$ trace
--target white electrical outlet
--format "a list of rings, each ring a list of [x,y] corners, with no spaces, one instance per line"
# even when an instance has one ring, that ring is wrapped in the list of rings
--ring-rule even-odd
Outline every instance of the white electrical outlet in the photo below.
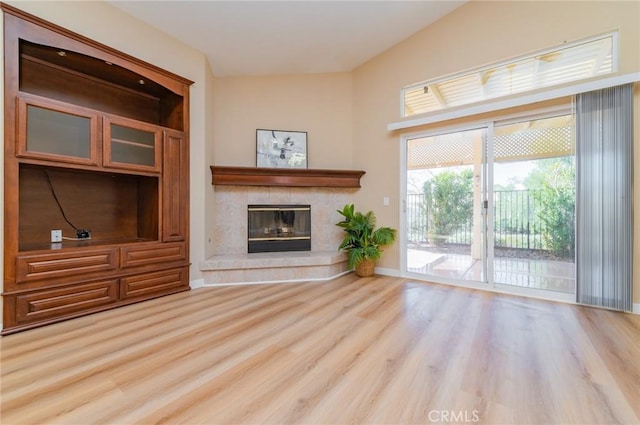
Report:
[[[53,243],[62,241],[62,230],[51,230],[51,242]]]

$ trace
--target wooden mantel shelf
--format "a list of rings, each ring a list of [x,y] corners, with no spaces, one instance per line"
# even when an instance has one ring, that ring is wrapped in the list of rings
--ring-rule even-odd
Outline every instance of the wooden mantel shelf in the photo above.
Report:
[[[216,166],[210,166],[213,185],[267,186],[313,187],[360,188],[360,179],[366,172],[359,170],[308,169],[268,168]]]

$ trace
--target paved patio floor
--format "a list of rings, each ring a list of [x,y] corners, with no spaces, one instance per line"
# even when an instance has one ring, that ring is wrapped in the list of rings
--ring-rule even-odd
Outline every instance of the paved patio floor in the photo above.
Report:
[[[503,284],[569,293],[575,293],[575,263],[570,262],[504,257],[496,257],[494,262],[495,282]],[[461,280],[484,281],[482,261],[474,259],[469,255],[446,253],[425,250],[409,249],[407,255],[408,271],[415,273]]]

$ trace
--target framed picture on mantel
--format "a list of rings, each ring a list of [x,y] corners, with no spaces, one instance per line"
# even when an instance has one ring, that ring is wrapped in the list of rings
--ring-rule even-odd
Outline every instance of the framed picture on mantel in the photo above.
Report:
[[[257,152],[256,163],[257,167],[268,168],[307,168],[307,132],[275,130],[257,129],[256,136],[256,142]]]

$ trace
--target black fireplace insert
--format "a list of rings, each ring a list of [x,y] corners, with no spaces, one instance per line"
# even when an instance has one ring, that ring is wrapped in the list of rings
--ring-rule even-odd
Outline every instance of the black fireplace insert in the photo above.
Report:
[[[266,252],[311,251],[311,224],[310,205],[248,205],[248,253]]]

